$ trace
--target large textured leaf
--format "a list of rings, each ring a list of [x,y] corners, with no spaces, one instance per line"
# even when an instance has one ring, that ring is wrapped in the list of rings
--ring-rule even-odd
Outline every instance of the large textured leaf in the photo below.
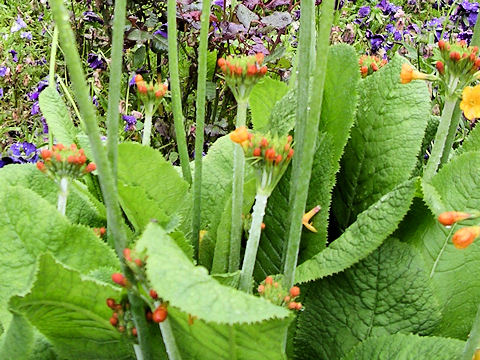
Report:
[[[58,194],[58,187],[53,181],[38,170],[34,164],[19,164],[4,167],[0,169],[0,188],[10,185],[11,186],[19,185],[32,190],[53,205],[57,206]],[[106,222],[106,213],[104,205],[97,200],[92,194],[90,194],[83,184],[76,182],[70,186],[66,210],[66,215],[73,223],[80,223],[88,226],[95,227],[105,226]]]
[[[296,92],[293,90],[289,90],[276,104],[272,111],[269,121],[269,126],[271,129],[275,129],[277,133],[282,134],[287,133],[294,128],[296,117]]]
[[[164,300],[169,301],[171,305],[191,315],[207,321],[228,324],[255,322],[273,318],[286,318],[290,313],[284,308],[276,306],[261,298],[253,296],[227,286],[222,285],[208,275],[208,271],[203,267],[195,267],[177,245],[160,226],[151,223],[137,243],[136,248],[139,253],[145,251],[148,256],[146,272],[151,285]]]
[[[473,130],[471,130],[468,136],[465,140],[461,147],[457,150],[456,154],[461,154],[465,152],[478,151],[480,151],[480,127],[476,126]]]
[[[189,185],[180,176],[172,165],[164,159],[160,152],[137,143],[121,143],[119,148],[118,179],[122,206],[132,222],[138,226],[145,226],[147,223],[141,221],[142,217],[148,221],[152,218],[164,219],[165,215],[171,216],[177,212],[187,194]],[[133,194],[128,193],[131,188]],[[136,231],[142,231],[142,227]]]
[[[0,283],[0,315],[3,325],[7,327],[6,319],[10,317],[6,309],[6,304],[10,296],[27,290],[33,275],[38,254],[44,251],[50,251],[62,262],[78,270],[87,272],[103,266],[118,268],[118,261],[112,249],[96,237],[91,229],[78,225],[71,224],[48,202],[32,191],[25,188],[4,186],[0,188],[0,249],[0,253],[4,254],[0,263],[0,272],[2,276]]]
[[[109,322],[112,312],[105,304],[105,299],[109,297],[118,298],[121,292],[116,288],[90,280],[84,280],[78,272],[68,269],[55,261],[49,253],[40,257],[36,280],[29,294],[22,296],[15,296],[10,301],[10,307],[13,311],[25,315],[34,326],[51,341],[60,355],[70,358],[81,359],[131,359],[133,347],[125,339]]]
[[[464,346],[463,342],[458,340],[439,337],[423,337],[416,335],[395,334],[376,338],[374,336],[357,346],[346,356],[342,360],[425,360],[429,359],[442,360],[457,360]]]
[[[417,179],[413,179],[406,182],[398,186],[392,191],[384,196],[358,216],[357,220],[337,239],[333,242],[324,250],[311,259],[305,262],[297,267],[295,281],[299,283],[310,281],[330,275],[341,271],[349,267],[364,258],[377,248],[395,230],[402,219],[408,211],[416,190]]]
[[[435,294],[440,302],[443,318],[434,334],[463,339],[467,337],[480,302],[480,242],[476,241],[466,249],[462,250],[455,249],[450,237],[458,227],[447,229],[439,224],[424,205],[417,202],[408,215],[399,230],[398,237],[416,246],[423,256],[426,269],[432,280]],[[439,171],[429,184],[424,183],[425,198],[430,208],[437,213],[448,210],[480,209],[480,175],[478,171],[480,164],[480,153],[465,153],[453,159]]]
[[[304,302],[305,310],[299,318],[296,342],[296,351],[304,358],[333,360],[342,358],[355,345],[371,336],[375,337],[399,332],[429,334],[440,318],[440,314],[430,286],[428,274],[423,270],[422,260],[412,246],[391,238],[372,254],[343,273],[320,280],[310,286]]]
[[[62,98],[55,87],[48,86],[41,93],[39,97],[39,105],[43,115],[47,122],[49,129],[53,134],[57,141],[68,145],[74,143],[78,131],[72,123],[68,110]]]
[[[327,229],[331,196],[331,192],[336,180],[335,176],[339,169],[339,161],[348,138],[350,128],[353,124],[357,92],[356,87],[359,76],[355,52],[352,47],[345,45],[338,45],[330,47],[321,118],[317,143],[317,150],[314,158],[309,193],[306,206],[308,210],[319,204],[322,209],[313,219],[314,225],[318,232],[314,233],[307,230],[303,230],[300,254],[300,261],[307,260],[323,249],[327,238]],[[290,181],[290,174],[288,171],[281,180],[269,200],[264,221],[266,228],[262,233],[262,238],[259,249],[255,271],[256,280],[264,279],[267,275],[281,272],[281,266],[284,239],[287,228],[285,221],[288,215],[288,204]],[[277,104],[281,107],[288,107],[284,103],[285,99]],[[294,105],[289,111],[294,115],[296,110]],[[291,102],[295,105],[294,98],[290,98]]]
[[[26,319],[20,313],[12,316],[13,317],[7,332],[0,339],[0,359],[28,359],[32,351],[34,343],[34,329]]]
[[[209,323],[197,319],[191,326],[188,322],[188,316],[175,309],[169,309],[169,315],[176,340],[183,359],[196,360],[211,360],[226,359],[249,360],[279,360],[284,359],[283,346],[284,334],[291,320],[291,317],[284,319],[273,319],[252,324],[244,324],[224,325]]]
[[[430,115],[429,94],[425,82],[413,82],[409,84],[401,84],[399,80],[400,68],[405,60],[397,55],[386,67],[361,81],[359,88],[359,104],[356,124],[352,129],[351,136],[342,159],[342,168],[335,194],[333,209],[338,223],[343,229],[355,221],[356,216],[396,186],[409,178],[415,167],[422,142],[426,125]]]
[[[287,84],[281,81],[266,77],[255,86],[252,91],[249,98],[249,104],[252,115],[252,123],[255,130],[272,130],[270,129],[266,129],[268,125],[270,115],[276,103],[287,93],[288,89]]]

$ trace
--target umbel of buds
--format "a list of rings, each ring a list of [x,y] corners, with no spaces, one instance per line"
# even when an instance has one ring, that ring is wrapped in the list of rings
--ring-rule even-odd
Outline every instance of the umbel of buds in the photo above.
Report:
[[[362,77],[365,77],[377,71],[389,62],[385,59],[380,59],[380,58],[376,56],[363,55],[359,57],[359,62],[360,70]]]
[[[300,287],[294,286],[287,292],[285,291],[280,283],[275,281],[272,276],[267,276],[265,280],[258,286],[257,290],[260,296],[264,298],[277,305],[284,306],[291,310],[302,310],[303,306],[300,302],[296,301],[297,298],[300,294]]]
[[[95,164],[91,162],[87,164],[87,157],[86,157],[83,149],[78,149],[75,143],[66,148],[63,144],[57,144],[52,147],[52,149],[45,149],[41,150],[41,156],[42,160],[38,161],[36,165],[38,169],[57,181],[63,178],[77,179],[88,173],[93,172],[96,168]]]
[[[225,80],[238,102],[242,102],[246,101],[253,87],[258,81],[262,77],[267,73],[267,66],[262,66],[264,58],[263,53],[258,53],[253,56],[228,56],[225,58],[218,59],[218,65],[224,76]]]
[[[139,73],[135,77],[135,83],[137,87],[138,92],[140,95],[140,97],[144,103],[147,101],[155,101],[159,100],[164,97],[168,89],[168,84],[159,82],[155,83],[151,82],[147,83]]]
[[[242,146],[245,153],[246,160],[253,166],[256,171],[257,181],[257,191],[260,190],[269,195],[273,190],[285,171],[294,153],[291,135],[281,137],[268,134],[254,133],[249,132],[246,127],[239,127],[229,135],[232,141]]]

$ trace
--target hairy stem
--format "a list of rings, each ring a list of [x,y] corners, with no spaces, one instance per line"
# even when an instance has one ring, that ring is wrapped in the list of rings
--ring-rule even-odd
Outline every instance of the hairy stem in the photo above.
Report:
[[[121,212],[118,201],[118,196],[113,175],[107,156],[100,139],[100,133],[96,117],[96,112],[89,96],[89,90],[85,78],[80,57],[76,46],[74,34],[69,24],[68,12],[62,0],[51,0],[50,3],[55,23],[59,30],[59,39],[63,49],[66,63],[69,71],[74,91],[85,126],[96,165],[101,188],[107,211],[107,223],[113,239],[116,252],[119,258],[123,260],[123,250],[127,244],[127,239]],[[128,295],[135,324],[138,332],[138,337],[144,360],[153,359],[152,340],[149,335],[143,307],[143,301],[130,291]],[[135,279],[130,269],[121,261],[122,269],[130,282],[135,283]]]
[[[480,306],[479,306],[473,325],[468,338],[462,355],[460,360],[472,360],[475,351],[480,343]]]
[[[229,264],[228,268],[229,272],[234,272],[238,270],[240,262],[241,241],[242,235],[242,219],[243,197],[244,175],[244,167],[245,165],[244,152],[242,148],[239,144],[234,144],[233,174],[232,195],[232,213],[230,239],[230,247]],[[236,127],[245,126],[248,101],[244,100],[238,100]]]
[[[423,176],[426,181],[431,180],[436,173],[438,168],[441,164],[442,155],[448,159],[448,153],[451,149],[446,149],[446,144],[452,122],[457,100],[456,97],[451,96],[446,98],[440,121],[435,138],[431,154],[427,163]]]
[[[202,5],[201,24],[198,63],[197,91],[196,110],[195,150],[195,167],[193,191],[193,210],[192,229],[193,241],[197,258],[198,258],[199,236],[201,217],[201,196],[202,174],[202,158],[204,142],[205,109],[206,97],[207,60],[208,46],[208,31],[210,23],[210,0],[204,0]]]
[[[261,232],[261,224],[262,224],[266,206],[269,195],[261,191],[257,191],[252,216],[252,221],[249,233],[249,237],[247,243],[240,278],[239,289],[250,293],[252,289],[252,278]]]
[[[116,185],[118,155],[119,108],[121,84],[123,56],[123,47],[126,12],[126,0],[116,0],[115,3],[113,24],[112,43],[110,73],[108,96],[107,123],[107,146],[108,156],[112,169],[112,173],[114,180],[114,184]]]
[[[69,179],[65,177],[62,177],[59,184],[59,188],[57,206],[57,210],[63,215],[65,215],[67,200],[68,195],[68,191]]]
[[[181,360],[182,358],[178,349],[173,332],[171,326],[168,316],[164,321],[159,324],[162,335],[163,340],[165,345],[169,360]]]
[[[55,26],[52,38],[51,51],[50,57],[49,72],[49,85],[53,88],[56,86],[55,79],[56,55],[58,46],[58,28],[59,27]]]
[[[192,183],[192,179],[190,169],[189,160],[184,123],[184,119],[182,110],[180,84],[179,77],[178,62],[177,35],[176,6],[176,0],[168,0],[167,8],[168,48],[168,53],[170,76],[172,104],[176,137],[180,161],[183,177],[190,185]]]
[[[151,135],[152,125],[152,119],[154,111],[154,107],[153,103],[149,102],[147,104],[145,108],[145,119],[143,131],[142,145],[146,146],[150,146]]]
[[[455,108],[452,115],[452,118],[448,132],[445,142],[444,149],[440,161],[440,165],[444,164],[448,161],[449,157],[455,138],[461,117],[462,111],[459,106],[460,102],[458,99],[455,103]]]
[[[296,161],[297,166],[292,168],[292,179],[297,179],[291,183],[290,194],[289,230],[285,256],[285,260],[283,272],[285,277],[283,282],[288,289],[293,285],[298,257],[302,227],[302,219],[305,209],[314,155],[321,111],[329,45],[330,31],[334,14],[334,0],[323,0],[321,10],[320,25],[316,48],[316,64],[313,75],[314,77],[311,92],[307,95],[308,103],[302,100],[302,106],[307,107],[299,113],[306,113],[307,117],[296,117],[296,129],[304,129],[303,133],[296,133],[295,144],[304,144],[300,155],[296,149],[295,157],[299,157]],[[307,84],[301,82],[299,77],[297,91]],[[302,24],[310,30],[311,24]],[[305,8],[309,8],[309,2]],[[309,82],[308,78],[304,81]],[[310,48],[304,50],[310,51]]]

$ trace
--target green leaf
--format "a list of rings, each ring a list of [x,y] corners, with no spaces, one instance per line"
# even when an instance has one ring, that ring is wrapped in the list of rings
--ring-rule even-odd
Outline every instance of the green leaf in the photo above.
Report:
[[[463,342],[458,340],[439,337],[423,337],[416,335],[395,334],[386,336],[370,338],[357,346],[346,356],[341,360],[417,360],[424,359],[447,360],[457,359],[461,353],[464,346]]]
[[[423,269],[422,259],[412,246],[391,238],[372,254],[344,272],[318,281],[309,286],[304,303],[305,309],[299,317],[296,344],[297,353],[309,358],[339,359],[350,351],[352,347],[370,337],[376,337],[399,332],[429,334],[440,319],[440,313],[429,283],[429,278]]]
[[[109,322],[112,312],[105,304],[105,300],[110,297],[119,299],[120,291],[116,288],[90,280],[84,280],[78,272],[69,269],[60,264],[48,253],[39,258],[39,267],[35,282],[29,294],[11,298],[10,305],[12,311],[24,314],[33,325],[50,341],[61,356],[78,359],[131,359],[133,348],[125,339]]]
[[[33,348],[34,334],[34,329],[26,319],[21,314],[14,314],[7,332],[0,339],[0,359],[27,359],[31,353]]]
[[[441,226],[424,205],[418,201],[408,215],[396,235],[403,240],[415,245],[423,257],[426,269],[433,283],[434,292],[441,306],[442,319],[435,332],[436,335],[466,339],[474,320],[480,301],[480,279],[475,269],[480,268],[480,242],[476,241],[467,248],[462,250],[456,249],[451,240],[451,235],[460,228],[456,225],[450,229]],[[480,175],[478,171],[480,164],[480,153],[473,152],[460,155],[442,167],[429,184],[423,183],[425,201],[431,210],[436,214],[446,211],[455,210],[462,211],[470,209],[480,209]]]
[[[189,186],[180,176],[173,166],[163,158],[160,152],[137,143],[121,143],[119,147],[118,176],[120,201],[130,221],[138,226],[136,230],[140,232],[150,219],[154,218],[163,223],[167,216],[171,217],[179,210],[188,191]]]
[[[69,114],[67,107],[63,99],[57,91],[55,87],[48,86],[39,94],[39,103],[40,109],[47,122],[50,131],[53,133],[54,137],[58,142],[69,145],[75,142],[75,138],[79,130],[74,126]]]
[[[208,271],[203,267],[194,266],[175,242],[162,228],[155,224],[150,224],[135,247],[140,254],[145,250],[148,257],[146,268],[146,273],[153,289],[157,291],[158,295],[173,306],[191,315],[210,322],[229,324],[255,322],[273,318],[285,318],[289,316],[289,312],[284,308],[274,305],[265,300],[221,284],[208,275]]]
[[[7,166],[0,169],[0,188],[19,185],[33,191],[55,206],[57,205],[58,195],[58,187],[55,182],[37,169],[35,165],[31,164],[20,164],[13,166]],[[70,221],[93,227],[101,227],[106,225],[106,211],[104,205],[97,200],[92,194],[90,194],[83,184],[76,182],[69,187],[69,192],[66,210],[66,215]]]
[[[180,312],[173,308],[169,308],[169,317],[176,338],[176,342],[183,359],[212,360],[225,359],[250,360],[273,360],[286,359],[283,350],[284,334],[292,318],[276,319],[250,324],[237,324],[231,325],[208,323],[198,319],[189,326],[188,315]]]
[[[287,93],[288,89],[287,84],[279,80],[273,79],[269,77],[264,77],[253,89],[249,98],[249,104],[251,111],[253,128],[258,131],[259,130],[264,131],[268,127],[270,114],[278,101]]]
[[[87,272],[103,266],[119,268],[118,260],[112,249],[110,248],[94,234],[92,230],[83,226],[71,224],[48,202],[32,191],[24,188],[4,186],[0,188],[0,240],[0,253],[7,254],[0,263],[0,271],[2,278],[0,285],[0,318],[5,326],[9,326],[4,320],[11,318],[6,310],[6,304],[11,295],[17,294],[28,290],[34,271],[38,254],[45,251],[49,251],[55,255],[58,260],[78,270]]]
[[[469,132],[469,134],[463,143],[461,147],[457,149],[456,154],[461,154],[465,152],[480,151],[480,127],[476,126],[474,129]]]
[[[334,196],[333,210],[340,227],[345,228],[355,221],[356,216],[396,186],[409,178],[414,170],[428,120],[430,116],[430,96],[425,82],[416,81],[409,84],[400,84],[399,77],[403,58],[396,56],[391,62],[379,71],[359,83],[359,104],[356,124],[352,129],[351,136],[342,159],[342,168]]]
[[[296,92],[293,90],[289,90],[275,105],[272,110],[269,121],[269,128],[275,130],[279,134],[285,134],[289,132],[294,128],[296,116]]]
[[[345,45],[335,45],[330,48],[319,132],[309,188],[309,193],[306,206],[307,211],[317,205],[321,205],[321,211],[312,220],[317,233],[304,230],[302,234],[302,242],[299,257],[300,261],[305,261],[319,252],[324,248],[327,238],[327,230],[331,197],[331,192],[336,180],[336,174],[339,169],[339,161],[349,135],[349,130],[353,123],[356,106],[357,84],[359,77],[355,51],[352,47]],[[263,232],[256,263],[255,276],[257,280],[264,279],[267,275],[279,273],[282,259],[284,236],[287,230],[285,220],[288,215],[288,205],[290,181],[289,170],[280,181],[269,200],[264,221],[266,228]],[[291,109],[295,115],[295,106]]]
[[[394,190],[385,195],[358,216],[357,220],[337,239],[329,245],[326,249],[297,267],[295,282],[302,283],[325,277],[341,271],[351,266],[364,258],[381,245],[384,240],[395,230],[409,208],[415,193],[417,181],[415,178],[397,186]]]

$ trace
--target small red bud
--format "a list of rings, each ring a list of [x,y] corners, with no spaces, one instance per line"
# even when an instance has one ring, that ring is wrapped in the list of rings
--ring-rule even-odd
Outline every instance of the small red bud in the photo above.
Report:
[[[116,318],[112,316],[109,321],[111,322],[109,323],[113,326],[115,326],[119,323],[118,322],[117,318]]]
[[[260,146],[262,147],[266,147],[268,146],[268,142],[266,138],[263,137],[260,142]]]
[[[49,149],[45,149],[41,151],[41,157],[45,160],[49,159],[52,155],[52,151],[48,150]]]
[[[265,280],[265,284],[268,285],[272,285],[273,283],[273,278],[271,276],[267,276]]]
[[[260,284],[257,289],[258,293],[260,293],[260,294],[264,292],[265,288],[266,287],[262,284]]]
[[[132,328],[131,333],[132,331],[132,335],[136,337],[137,335],[137,330],[134,326],[134,328]]]
[[[257,73],[257,69],[256,65],[252,64],[250,64],[249,66],[248,64],[247,70],[247,74],[248,76],[252,76],[256,74]]]
[[[459,61],[461,58],[461,56],[459,52],[453,51],[450,54],[450,59],[454,61]]]
[[[279,154],[278,154],[275,159],[275,163],[278,165],[282,160],[282,156]]]
[[[95,164],[91,162],[92,163],[89,163],[86,167],[84,171],[85,173],[89,173],[95,170],[96,169],[96,165]]]
[[[142,267],[143,264],[141,260],[137,258],[134,260],[134,262],[138,267]]]
[[[217,62],[218,66],[221,68],[223,68],[225,66],[226,62],[227,61],[223,58],[219,58]]]
[[[43,172],[47,171],[46,170],[45,165],[43,162],[40,161],[36,163],[37,169]]]
[[[289,297],[288,295],[284,297],[283,301],[286,303],[290,302],[291,300],[290,295]]]
[[[261,156],[261,149],[257,147],[257,149],[256,147],[253,151],[253,156],[257,156],[255,157]]]
[[[292,142],[293,138],[291,135],[288,135],[287,138],[287,142],[290,143]]]
[[[158,296],[157,292],[153,289],[151,289],[149,293],[151,298],[155,300],[159,297]]]
[[[131,250],[130,248],[126,248],[123,250],[123,254],[126,260],[131,262],[132,261],[131,254]]]
[[[264,230],[266,227],[265,223],[262,222],[261,225],[261,230]]]
[[[262,76],[266,74],[268,70],[267,66],[262,66],[264,67],[260,68],[259,72]]]
[[[272,148],[270,148],[265,151],[265,157],[267,161],[272,162],[274,161],[276,154],[274,149]]]
[[[106,303],[109,308],[114,309],[115,305],[116,305],[115,300],[111,298],[107,298]]]
[[[288,303],[288,309],[293,310],[295,310],[297,305],[297,303],[292,301],[293,302]]]
[[[293,286],[290,290],[289,292],[292,297],[296,297],[300,295],[300,288],[296,286]]]
[[[443,75],[445,72],[445,70],[444,65],[442,61],[437,61],[436,63],[436,67],[439,72],[439,73]]]
[[[444,212],[442,213],[438,216],[438,220],[442,225],[447,226],[453,225],[455,223],[469,218],[471,215],[465,212],[450,211],[448,212]]]
[[[120,273],[113,273],[111,279],[112,277],[112,281],[121,286],[125,287],[127,283],[127,281],[124,275]]]
[[[125,331],[125,327],[123,326],[119,326],[118,329],[119,332],[123,333]]]
[[[294,309],[298,310],[301,310],[302,309],[302,305],[299,301],[297,304],[296,302],[296,308]]]
[[[439,40],[438,42],[438,46],[440,50],[444,50],[446,44],[444,40]]]
[[[292,149],[290,149],[289,154],[288,152],[287,159],[293,158],[292,157],[294,153],[294,150]]]
[[[374,71],[378,71],[378,67],[376,63],[372,63],[371,66],[372,70]]]
[[[154,312],[152,318],[154,322],[158,323],[162,322],[166,319],[168,314],[167,309],[166,310],[163,306],[159,306]]]

